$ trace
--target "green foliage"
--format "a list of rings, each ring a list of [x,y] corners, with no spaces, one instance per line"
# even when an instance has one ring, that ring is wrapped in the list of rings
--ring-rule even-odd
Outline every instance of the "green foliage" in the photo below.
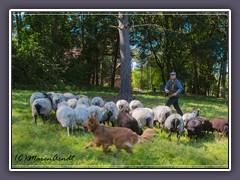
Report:
[[[69,13],[65,12],[55,12],[59,15],[50,15],[46,12],[13,12],[12,45],[12,68],[13,86],[14,88],[27,86],[44,89],[57,87],[72,86],[79,88],[86,87],[93,85],[110,85],[111,81],[111,77],[114,77],[114,58],[119,59],[119,51],[115,52],[118,34],[117,26],[117,14],[113,13],[108,15],[95,15],[91,13],[73,12]],[[136,64],[133,74],[133,88],[150,89],[166,83],[168,79],[169,72],[176,71],[185,88],[185,90],[192,94],[203,95],[214,95],[218,96],[222,90],[221,96],[226,97],[224,89],[228,89],[228,79],[226,79],[228,71],[228,14],[224,12],[217,12],[207,16],[205,12],[200,12],[196,15],[180,14],[176,12],[170,14],[166,12],[152,12],[152,15],[141,15],[134,13],[130,16],[129,23],[131,46],[133,60]]]
[[[228,168],[228,138],[222,138],[219,140],[217,133],[206,135],[201,139],[197,141],[191,141],[186,137],[182,135],[180,145],[176,145],[176,134],[173,134],[171,142],[167,140],[167,133],[161,133],[159,128],[155,127],[157,135],[153,140],[144,144],[137,144],[134,149],[134,154],[130,155],[123,151],[116,155],[116,149],[112,146],[113,155],[104,154],[100,148],[92,148],[85,150],[84,147],[91,141],[93,137],[91,133],[83,133],[81,129],[75,128],[74,135],[67,137],[66,129],[61,127],[61,125],[57,122],[53,112],[50,119],[44,124],[40,119],[36,127],[31,116],[31,109],[29,103],[29,99],[31,95],[32,91],[14,90],[12,96],[12,168]],[[215,117],[227,117],[228,111],[228,103],[225,99],[219,98],[207,98],[183,96],[180,99],[180,105],[184,112],[189,112],[195,107],[200,107],[202,111],[201,115],[211,119]],[[70,155],[74,155],[73,161],[24,161],[20,162],[16,161],[15,156],[20,154],[35,155],[42,157],[50,157],[56,154],[62,157],[67,157]],[[167,99],[161,94],[142,94],[134,93],[134,97],[142,102],[147,107],[152,107],[165,103]],[[95,89],[90,91],[69,91],[75,94],[85,94],[92,97],[97,95],[109,100],[116,100],[117,91],[111,91],[108,89]]]
[[[159,87],[160,84],[165,84],[171,71],[177,72],[179,78],[188,91],[193,94],[206,95],[210,93],[217,95],[219,94],[219,88],[214,90],[214,86],[218,83],[216,76],[223,72],[224,77],[221,77],[222,85],[222,89],[227,87],[224,81],[226,75],[228,60],[228,18],[227,14],[223,13],[208,15],[204,15],[206,13],[201,13],[202,15],[180,15],[177,13],[169,15],[168,13],[162,13],[154,16],[142,16],[140,19],[139,16],[134,16],[133,19],[135,24],[149,24],[145,26],[134,29],[133,33],[132,40],[136,45],[135,52],[137,55],[135,58],[138,65],[137,71],[144,72],[144,68],[147,68],[146,64],[147,64],[158,72],[157,79],[153,79]],[[144,85],[142,89],[147,88]]]

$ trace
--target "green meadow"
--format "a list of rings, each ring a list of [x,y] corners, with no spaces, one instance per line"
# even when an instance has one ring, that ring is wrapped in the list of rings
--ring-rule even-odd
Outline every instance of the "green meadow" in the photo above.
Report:
[[[181,135],[180,144],[175,143],[177,142],[176,134],[172,134],[172,141],[168,141],[167,137],[167,133],[160,131],[158,127],[154,128],[157,135],[150,141],[144,144],[136,144],[134,150],[134,154],[129,154],[124,151],[120,153],[104,154],[100,148],[92,148],[85,150],[84,148],[93,138],[92,133],[83,133],[81,128],[74,128],[74,134],[67,138],[67,130],[58,123],[53,112],[49,120],[44,125],[41,119],[38,119],[38,126],[36,126],[31,116],[31,110],[29,102],[30,97],[33,91],[12,90],[12,117],[11,121],[12,133],[12,168],[228,168],[228,138],[224,137],[220,139],[218,133],[209,134],[196,141],[190,140],[187,136]],[[196,107],[201,108],[201,115],[210,119],[217,117],[223,117],[228,118],[228,100],[219,98],[192,96],[187,96],[181,95],[179,103],[184,113],[189,112]],[[163,95],[150,93],[141,93],[133,92],[134,98],[139,100],[147,107],[151,108],[158,105],[162,105],[168,100]],[[84,94],[90,97],[101,96],[104,100],[108,101],[112,100],[116,102],[117,93],[114,91],[93,91],[73,91],[74,94]],[[57,159],[54,161],[38,159],[39,158],[50,158],[56,155],[61,158],[67,158],[72,154],[73,158],[69,160]],[[36,156],[36,159],[29,159],[25,156]],[[114,153],[115,149],[113,145],[111,149]],[[176,112],[172,106],[173,112]]]

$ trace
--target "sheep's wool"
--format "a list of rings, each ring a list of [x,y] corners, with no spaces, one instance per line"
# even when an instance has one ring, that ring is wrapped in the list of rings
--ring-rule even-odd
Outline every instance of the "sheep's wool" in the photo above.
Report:
[[[152,128],[153,126],[153,121],[154,115],[151,109],[147,108],[137,108],[133,110],[131,115],[136,119],[138,123],[140,128],[142,128],[147,125],[148,125],[149,128]]]
[[[46,98],[38,98],[40,99],[35,99],[33,103],[32,104],[32,115],[34,118],[34,115],[37,115],[37,111],[35,107],[36,104],[37,106],[37,104],[41,106],[40,113],[41,114],[46,115],[44,116],[49,116],[51,112],[52,108],[50,101]]]

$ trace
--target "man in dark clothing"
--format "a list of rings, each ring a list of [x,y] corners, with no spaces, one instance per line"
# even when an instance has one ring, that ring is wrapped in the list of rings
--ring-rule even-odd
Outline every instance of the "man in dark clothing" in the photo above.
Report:
[[[168,96],[169,96],[169,100],[166,102],[166,106],[170,107],[172,104],[176,110],[178,114],[182,116],[183,114],[180,107],[179,106],[178,102],[179,96],[179,95],[183,89],[183,88],[180,81],[177,79],[176,78],[176,74],[177,73],[174,72],[170,73],[170,79],[165,86],[165,91]]]

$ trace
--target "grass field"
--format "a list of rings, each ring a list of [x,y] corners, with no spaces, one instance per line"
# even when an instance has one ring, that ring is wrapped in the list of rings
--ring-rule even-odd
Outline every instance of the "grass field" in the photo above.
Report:
[[[62,128],[56,120],[52,112],[52,116],[44,126],[42,120],[38,120],[38,126],[35,125],[31,115],[31,109],[29,103],[29,99],[33,91],[27,91],[13,90],[12,97],[12,168],[228,168],[228,139],[224,137],[219,140],[217,133],[206,135],[201,139],[196,142],[184,136],[181,137],[180,144],[176,144],[176,134],[173,134],[172,141],[167,141],[167,135],[165,132],[161,133],[159,129],[155,128],[157,135],[153,140],[144,144],[136,144],[133,155],[127,153],[123,151],[117,155],[110,155],[104,154],[100,148],[92,148],[85,150],[84,148],[93,138],[92,134],[88,133],[84,133],[76,128],[74,132],[74,136],[67,137],[67,132],[65,128]],[[224,99],[220,99],[214,98],[182,96],[179,101],[181,107],[184,112],[190,112],[195,107],[199,107],[202,111],[201,115],[210,119],[216,117],[228,117],[228,101]],[[147,107],[151,107],[164,104],[167,100],[164,96],[136,93],[134,97],[142,102]],[[116,92],[108,91],[87,91],[85,92],[71,92],[76,94],[79,93],[92,97],[96,95],[101,96],[107,100],[116,100]],[[67,160],[60,160],[50,161],[49,159],[41,160],[37,158],[28,160],[25,156],[36,156],[40,158],[50,158],[56,154],[62,158],[66,158],[73,154],[74,158]],[[116,149],[112,146],[113,153]]]

